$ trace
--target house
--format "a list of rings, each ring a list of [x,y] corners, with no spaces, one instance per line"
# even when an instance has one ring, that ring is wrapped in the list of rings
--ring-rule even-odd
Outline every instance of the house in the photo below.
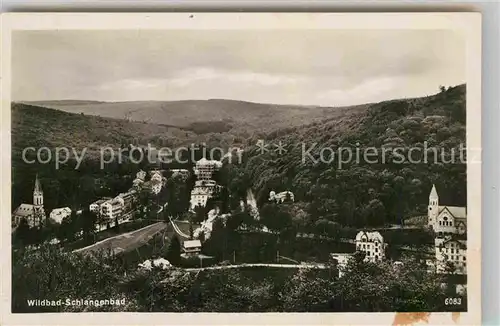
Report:
[[[429,195],[428,216],[428,225],[433,228],[434,232],[440,236],[448,234],[457,234],[461,235],[466,234],[467,226],[466,211],[466,207],[450,206],[439,206],[439,197],[435,186],[434,184]]]
[[[383,260],[385,257],[385,251],[386,245],[382,236],[379,232],[371,232],[361,231],[356,235],[355,242],[357,251],[361,251],[365,253],[365,257],[364,261],[368,261],[373,262]]]
[[[183,257],[190,257],[198,255],[201,251],[201,247],[202,247],[200,240],[187,240],[183,242],[182,252],[183,250]]]
[[[278,203],[282,203],[288,200],[290,201],[294,201],[294,195],[292,192],[288,191],[277,193],[273,191],[270,191],[269,196],[269,201],[274,201]]]
[[[89,205],[89,209],[91,212],[98,213],[100,212],[100,208],[102,204],[110,200],[112,198],[103,198],[94,202]]]
[[[467,251],[466,240],[460,240],[449,237],[448,239],[438,238],[435,239],[435,247],[436,263],[435,265],[437,273],[442,273],[467,274],[467,266],[466,261]]]
[[[33,193],[33,204],[28,204],[24,203],[19,206],[12,214],[12,224],[17,227],[20,223],[24,218],[30,227],[37,227],[43,224],[46,218],[44,209],[43,198],[43,191],[39,180],[36,174],[34,190]]]
[[[205,158],[203,158],[196,162],[194,172],[198,179],[201,180],[208,180],[212,178],[213,173],[222,167],[222,162],[215,160],[208,160]]]
[[[50,214],[50,219],[59,224],[61,224],[63,220],[64,219],[70,217],[72,212],[70,208],[68,207],[64,207],[62,208],[57,208],[52,210]]]

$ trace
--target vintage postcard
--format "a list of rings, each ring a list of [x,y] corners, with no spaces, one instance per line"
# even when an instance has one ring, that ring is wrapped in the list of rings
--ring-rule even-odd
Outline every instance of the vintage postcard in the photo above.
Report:
[[[481,308],[481,16],[477,13],[269,13],[35,14],[24,13],[2,15],[2,169],[2,305],[1,324],[96,324],[135,325],[150,324],[307,325],[350,324],[355,325],[480,324]]]

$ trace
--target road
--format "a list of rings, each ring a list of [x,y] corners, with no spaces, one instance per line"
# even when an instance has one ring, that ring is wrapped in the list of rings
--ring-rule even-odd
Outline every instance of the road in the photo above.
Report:
[[[180,236],[187,239],[190,239],[190,236],[186,234],[179,229],[179,228],[171,218],[169,215],[169,218],[170,222],[173,227],[175,232]]]
[[[159,223],[152,224],[138,230],[133,231],[115,236],[101,241],[89,246],[72,251],[75,252],[93,252],[101,250],[107,251],[110,250],[115,254],[136,249],[149,241],[156,234],[166,229],[168,224],[164,222],[157,222]]]
[[[253,264],[243,264],[235,265],[215,266],[200,268],[186,268],[185,271],[195,271],[214,270],[233,269],[253,267],[267,267],[278,268],[311,269],[315,268],[318,269],[327,269],[328,267],[323,264],[274,264],[257,263]]]

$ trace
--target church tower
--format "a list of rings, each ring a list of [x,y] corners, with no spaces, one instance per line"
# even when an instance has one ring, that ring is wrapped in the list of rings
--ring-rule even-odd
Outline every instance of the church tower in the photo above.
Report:
[[[33,213],[33,217],[35,224],[36,225],[44,221],[45,217],[45,212],[43,206],[43,193],[40,182],[38,178],[38,175],[36,175],[34,191],[33,192],[33,208],[34,212]]]
[[[429,196],[428,215],[428,225],[433,227],[435,226],[436,220],[438,214],[439,206],[439,197],[435,186],[434,183]]]

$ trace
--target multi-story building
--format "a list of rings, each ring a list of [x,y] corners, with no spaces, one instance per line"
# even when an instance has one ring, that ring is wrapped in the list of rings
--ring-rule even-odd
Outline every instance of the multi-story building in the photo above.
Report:
[[[137,191],[133,189],[125,193],[121,193],[116,197],[119,197],[123,199],[124,203],[124,211],[128,211],[131,209],[132,209],[134,203],[135,203],[137,196]]]
[[[196,162],[194,172],[199,180],[208,180],[212,178],[213,173],[222,167],[222,162],[215,160],[208,160],[205,158],[203,158]]]
[[[101,204],[100,209],[100,214],[102,219],[112,221],[121,217],[124,207],[124,202],[123,198],[119,197],[115,198],[107,201]]]
[[[193,210],[198,206],[205,207],[209,198],[210,198],[211,194],[209,191],[200,187],[194,187],[191,193],[190,205],[190,209]]]
[[[12,214],[12,224],[15,226],[19,225],[22,219],[25,219],[30,227],[37,227],[41,225],[45,222],[46,216],[45,217],[44,202],[43,191],[39,180],[36,174],[34,190],[33,193],[33,204],[28,204],[24,203],[19,206]]]
[[[448,234],[457,234],[461,235],[466,234],[467,226],[466,211],[466,207],[450,206],[439,206],[439,197],[435,186],[434,184],[429,195],[428,216],[428,225],[433,228],[434,231],[439,237]]]
[[[466,262],[467,250],[466,241],[464,240],[453,239],[450,237],[446,239],[442,238],[435,238],[436,272],[439,273],[446,273],[463,274],[467,274],[467,266]]]
[[[92,212],[96,213],[100,213],[100,208],[102,204],[110,200],[112,198],[103,198],[94,202],[89,205],[89,210]]]
[[[382,236],[379,232],[370,232],[360,231],[356,236],[355,240],[356,246],[356,251],[361,251],[365,253],[365,261],[369,261],[373,262],[383,260],[385,257],[385,251],[386,245]]]

